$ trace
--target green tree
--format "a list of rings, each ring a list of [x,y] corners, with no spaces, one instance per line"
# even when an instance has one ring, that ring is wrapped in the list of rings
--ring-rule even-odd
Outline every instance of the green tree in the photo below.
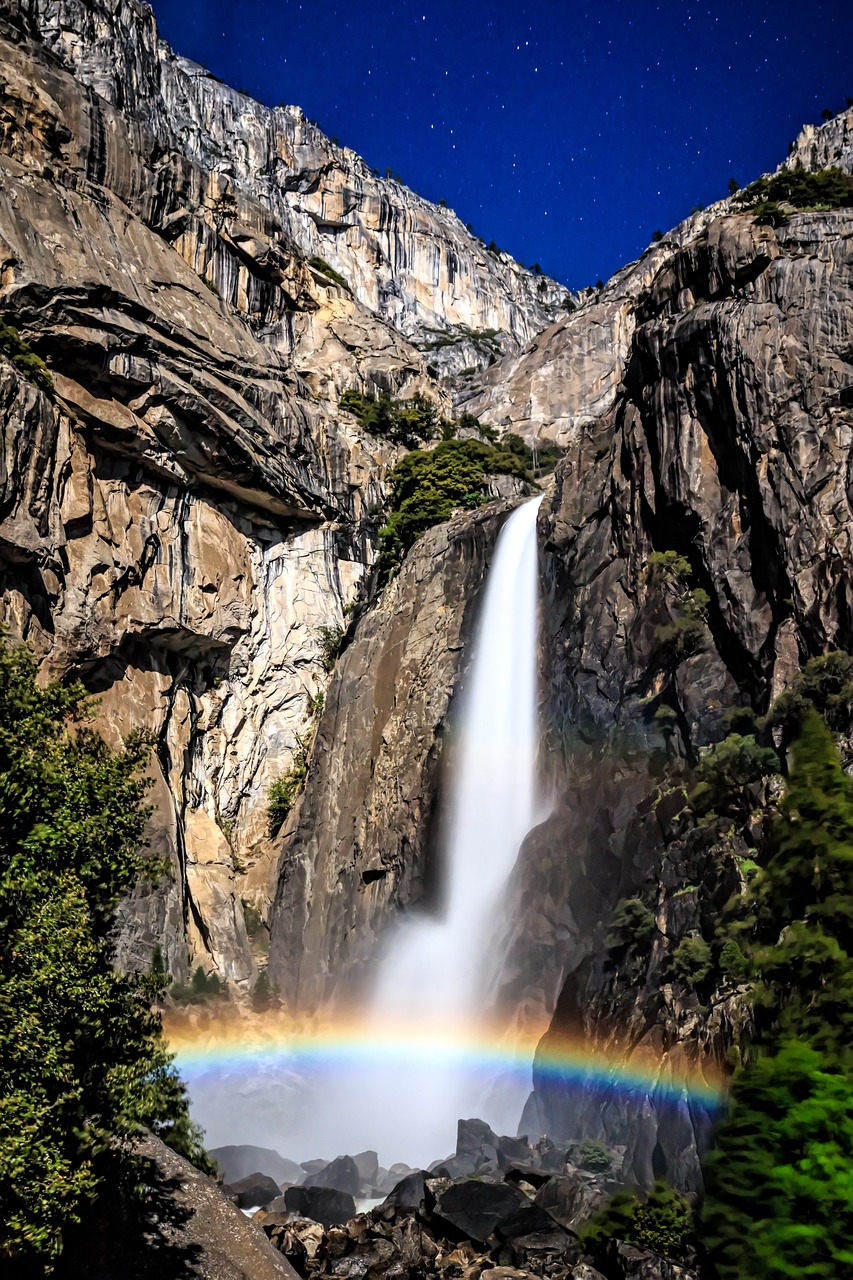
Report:
[[[789,1041],[777,1052],[744,1069],[736,1080],[727,1117],[706,1165],[707,1191],[701,1215],[700,1234],[716,1280],[820,1280],[853,1276],[853,1089],[849,1072],[809,1045]]]
[[[97,1224],[143,1209],[151,1191],[152,1168],[135,1153],[135,1139],[149,1129],[201,1164],[205,1162],[197,1131],[189,1120],[186,1096],[162,1041],[160,1019],[151,1002],[162,991],[163,975],[128,977],[114,971],[111,935],[116,905],[146,870],[140,842],[146,817],[142,769],[151,748],[144,736],[132,736],[121,751],[113,752],[87,722],[94,715],[81,684],[37,686],[35,664],[27,650],[0,641],[0,1225],[0,1251],[9,1275],[46,1273],[60,1258],[66,1267],[75,1242],[97,1234]]]
[[[524,478],[528,475],[523,462],[508,450],[474,439],[447,439],[430,451],[413,450],[399,461],[389,475],[392,497],[392,509],[387,523],[380,531],[380,570],[386,577],[399,562],[421,534],[434,525],[449,519],[455,509],[474,509],[487,499],[487,475],[504,473]]]
[[[610,1240],[617,1239],[651,1251],[674,1261],[683,1260],[693,1247],[693,1221],[689,1204],[681,1194],[659,1179],[645,1201],[639,1199],[635,1192],[627,1190],[619,1193],[603,1206],[580,1232],[583,1246],[597,1262],[603,1262]]]
[[[785,1280],[789,1277],[853,1276],[853,1185],[849,1172],[853,1159],[853,784],[843,768],[832,736],[817,711],[806,709],[793,750],[790,777],[774,832],[772,853],[747,896],[738,929],[739,941],[754,978],[755,1040],[733,1082],[730,1107],[707,1165],[707,1193],[702,1213],[702,1235],[716,1280]]]

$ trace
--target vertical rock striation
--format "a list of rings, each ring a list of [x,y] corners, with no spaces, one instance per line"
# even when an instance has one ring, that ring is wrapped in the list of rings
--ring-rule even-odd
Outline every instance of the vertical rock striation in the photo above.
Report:
[[[400,572],[359,622],[335,670],[314,745],[305,792],[285,829],[271,939],[270,970],[288,1007],[304,1010],[361,991],[381,934],[398,912],[430,905],[439,873],[435,836],[440,820],[440,778],[447,761],[450,704],[459,680],[476,610],[477,590],[485,574],[499,529],[512,504],[504,501],[458,517],[424,535],[408,555]]]
[[[549,756],[557,802],[552,816],[525,842],[516,871],[516,907],[506,935],[507,961],[494,1000],[523,1017],[555,1011],[553,1026],[628,1055],[647,1047],[660,1056],[662,1081],[685,1061],[719,1070],[745,1013],[733,984],[724,980],[700,996],[673,968],[673,952],[688,935],[713,941],[714,923],[728,898],[743,884],[742,863],[764,839],[760,820],[716,841],[694,825],[676,791],[666,796],[664,762],[689,758],[726,734],[725,711],[739,706],[761,714],[807,658],[852,644],[850,465],[853,441],[853,209],[791,213],[784,227],[761,226],[725,202],[686,225],[608,285],[601,298],[539,338],[539,350],[507,363],[520,400],[575,350],[591,350],[604,373],[583,389],[584,366],[548,412],[572,422],[562,436],[569,449],[542,512]],[[599,1093],[541,1077],[526,1122],[560,1137],[595,1136],[627,1146],[626,1174],[646,1184],[664,1170],[688,1189],[699,1186],[698,1152],[707,1138],[709,1117],[687,1099],[673,1111],[654,1096],[602,1107]],[[610,921],[618,901],[639,897],[656,924],[647,954],[613,936]],[[802,155],[848,167],[849,114],[803,136]],[[652,551],[683,556],[689,580],[664,587],[647,571]],[[607,306],[626,310],[609,375],[599,329]],[[688,590],[708,593],[699,633],[679,647]],[[501,374],[498,366],[487,374],[480,412]]]

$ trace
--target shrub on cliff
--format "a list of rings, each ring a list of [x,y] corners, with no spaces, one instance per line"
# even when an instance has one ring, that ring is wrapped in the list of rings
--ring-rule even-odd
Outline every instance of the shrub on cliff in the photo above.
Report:
[[[17,329],[0,320],[0,352],[7,357],[23,376],[35,386],[48,393],[53,393],[53,379],[43,360],[34,352],[20,335]]]
[[[765,778],[780,772],[781,766],[777,753],[771,748],[760,746],[754,736],[731,733],[724,739],[708,748],[700,757],[694,773],[695,783],[690,793],[690,804],[695,813],[704,813],[712,810],[721,815],[741,816],[748,812],[752,801],[747,789]]]
[[[407,400],[395,401],[385,393],[378,396],[349,389],[341,396],[339,407],[353,414],[368,433],[409,448],[415,448],[418,444],[435,440],[439,434],[439,415],[436,405],[425,396],[419,393]]]
[[[479,440],[467,439],[444,440],[431,451],[414,450],[400,460],[389,475],[392,497],[390,517],[379,533],[380,548],[379,565],[382,576],[388,576],[421,534],[434,525],[445,521],[458,509],[474,509],[487,500],[487,477],[491,474],[507,474],[525,478],[527,473],[523,462],[511,452]]]
[[[26,649],[0,641],[0,1026],[0,1252],[7,1275],[37,1275],[61,1260],[66,1268],[75,1242],[95,1237],[108,1220],[144,1215],[152,1168],[134,1154],[134,1139],[149,1128],[185,1154],[204,1162],[197,1132],[189,1121],[186,1097],[162,1042],[160,1020],[150,1007],[163,978],[130,978],[115,972],[111,937],[117,904],[145,870],[140,850],[145,819],[143,767],[150,750],[147,739],[136,735],[115,753],[86,722],[93,714],[80,684],[37,686],[35,664]]]
[[[609,1244],[613,1240],[623,1241],[677,1262],[686,1258],[693,1248],[693,1221],[689,1204],[681,1194],[659,1180],[645,1201],[640,1200],[633,1191],[624,1191],[617,1194],[579,1232],[584,1249],[600,1264],[604,1265]]]
[[[736,205],[752,213],[756,221],[782,227],[788,221],[783,206],[789,206],[796,210],[829,210],[853,206],[853,177],[835,167],[811,172],[800,169],[786,170],[758,180],[737,193],[734,198]]]
[[[653,912],[638,898],[620,900],[612,912],[608,933],[605,939],[605,946],[609,951],[616,952],[624,951],[633,946],[642,951],[649,948],[658,930]]]

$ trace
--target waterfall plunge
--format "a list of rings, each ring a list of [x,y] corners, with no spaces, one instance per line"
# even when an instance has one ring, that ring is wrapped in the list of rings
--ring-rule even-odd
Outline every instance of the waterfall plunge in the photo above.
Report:
[[[492,946],[506,912],[500,899],[522,840],[534,822],[536,801],[538,576],[536,520],[540,499],[524,504],[509,517],[499,537],[480,612],[469,679],[456,712],[457,729],[446,826],[443,903],[439,917],[408,917],[389,938],[373,991],[340,1032],[341,1053],[305,1074],[296,1066],[257,1068],[198,1079],[192,1089],[194,1115],[207,1129],[209,1146],[242,1141],[275,1148],[296,1161],[375,1149],[384,1163],[400,1161],[424,1167],[453,1150],[458,1118],[479,1116],[499,1132],[515,1132],[531,1079],[500,1078],[500,1057],[484,1055],[480,1046],[495,1042],[496,1028],[485,1024],[484,1004],[489,983],[501,959]]]
[[[460,1033],[470,1041],[483,1017],[496,922],[502,918],[501,897],[522,841],[534,822],[536,799],[538,587],[537,517],[540,499],[526,503],[509,517],[499,537],[477,627],[469,681],[457,713],[458,732],[449,795],[444,864],[446,881],[442,916],[404,921],[391,939],[380,968],[371,1015],[378,1029],[404,1025],[432,1033],[433,1050],[422,1063],[411,1062],[391,1079],[376,1078],[369,1090],[374,1107],[384,1113],[382,1129],[395,1131],[396,1159],[424,1163],[452,1148],[458,1118],[477,1115],[502,1132],[515,1132],[527,1089],[500,1090],[459,1057]]]

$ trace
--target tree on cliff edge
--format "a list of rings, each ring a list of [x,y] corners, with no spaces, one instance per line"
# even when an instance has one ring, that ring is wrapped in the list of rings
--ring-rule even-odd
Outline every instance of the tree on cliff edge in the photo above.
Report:
[[[774,833],[774,851],[747,902],[745,944],[755,978],[756,1035],[749,1059],[734,1078],[730,1107],[707,1165],[707,1192],[701,1218],[701,1234],[716,1280],[790,1280],[794,1277],[853,1277],[853,976],[853,785],[842,767],[832,736],[817,712],[807,710],[794,750],[790,779]]]
[[[4,1275],[36,1276],[59,1264],[65,1273],[79,1241],[93,1263],[106,1222],[113,1236],[133,1220],[140,1227],[152,1202],[153,1168],[134,1153],[134,1140],[147,1128],[190,1157],[203,1162],[198,1134],[189,1120],[185,1093],[162,1042],[159,1016],[150,1009],[156,983],[115,973],[110,936],[116,905],[140,877],[145,783],[139,774],[151,748],[142,736],[131,737],[121,752],[113,752],[85,722],[93,714],[80,684],[37,686],[35,664],[27,650],[0,639],[0,1264]]]

